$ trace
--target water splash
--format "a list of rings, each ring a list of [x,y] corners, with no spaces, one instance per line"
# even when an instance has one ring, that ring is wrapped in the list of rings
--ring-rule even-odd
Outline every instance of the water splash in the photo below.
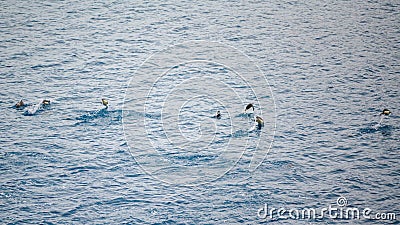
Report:
[[[380,119],[378,123],[378,125],[377,123],[374,127],[375,130],[377,130],[382,126],[382,122],[384,118],[384,115],[382,114],[380,115]]]
[[[383,121],[386,116],[382,114],[380,116],[379,122],[375,124],[375,123],[370,124],[368,127],[364,128],[362,128],[359,130],[361,134],[370,133],[374,133],[379,131],[383,134],[386,135],[390,135],[393,128],[393,127],[394,126],[388,125],[383,124]]]
[[[39,103],[33,105],[28,107],[25,111],[24,114],[26,116],[32,116],[36,114],[42,107],[42,101],[44,100],[40,100]]]

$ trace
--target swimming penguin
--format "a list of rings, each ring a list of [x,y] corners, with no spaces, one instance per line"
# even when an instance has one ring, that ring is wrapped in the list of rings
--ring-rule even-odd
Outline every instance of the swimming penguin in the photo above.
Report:
[[[254,108],[253,104],[249,103],[251,104],[248,104],[245,108],[245,112],[248,112],[246,111],[252,108],[254,113]]]
[[[44,105],[50,105],[50,100],[43,100],[42,103]]]
[[[384,109],[381,114],[382,115],[390,115],[391,113],[392,112],[388,109]]]
[[[264,121],[260,116],[256,116],[255,119],[256,123],[257,121],[258,129],[261,129],[264,125]]]
[[[17,103],[16,103],[15,107],[17,108],[21,108],[21,107],[25,106],[25,105],[22,99]]]
[[[108,108],[108,100],[105,99],[101,99],[103,105],[107,108]]]
[[[221,115],[220,111],[217,111],[216,116],[214,116],[218,119],[222,118],[221,117]]]

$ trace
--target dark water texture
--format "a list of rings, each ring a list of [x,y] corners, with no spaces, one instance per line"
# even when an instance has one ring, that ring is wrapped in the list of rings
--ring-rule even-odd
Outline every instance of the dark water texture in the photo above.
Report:
[[[2,224],[255,224],[263,222],[257,215],[257,210],[266,203],[272,207],[297,208],[313,207],[320,208],[335,203],[338,196],[345,196],[350,206],[362,208],[370,207],[373,212],[400,212],[399,203],[399,137],[400,5],[398,1],[202,1],[198,2],[150,1],[13,1],[0,1],[0,119],[1,140],[0,147],[0,220]],[[273,147],[262,165],[248,178],[233,182],[240,172],[228,174],[215,182],[189,188],[165,184],[143,172],[131,155],[124,137],[122,116],[124,91],[129,80],[147,57],[168,46],[188,40],[218,41],[234,47],[245,53],[259,65],[271,85],[276,105],[277,125]],[[340,220],[329,219],[296,221],[274,218],[270,224],[398,224],[398,221]],[[171,156],[174,162],[188,165],[210,161],[216,156],[212,151],[197,154]],[[20,98],[32,105],[43,99],[50,99],[52,104],[30,116],[12,107]],[[134,118],[160,119],[160,115],[131,112]],[[218,144],[224,145],[224,139],[246,136],[240,129],[234,134],[224,134]],[[377,128],[382,108],[389,108],[392,112]],[[103,110],[100,100],[103,96],[111,102],[108,110]],[[251,134],[250,138],[257,138],[257,134]]]

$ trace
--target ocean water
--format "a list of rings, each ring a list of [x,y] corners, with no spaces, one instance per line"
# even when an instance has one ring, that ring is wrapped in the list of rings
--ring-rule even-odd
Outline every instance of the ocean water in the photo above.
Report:
[[[0,1],[0,119],[0,224],[315,224],[399,224],[400,172],[399,162],[400,56],[400,5],[398,1],[205,1],[201,2],[181,1],[14,1]],[[272,216],[262,219],[263,207],[293,209],[339,207],[338,197],[348,203],[341,208],[371,209],[371,217],[379,213],[396,213],[396,220],[351,219],[326,217],[309,219]],[[255,129],[253,118],[257,114],[264,118],[264,128]],[[255,113],[245,114],[242,109],[250,102],[255,104]],[[23,109],[13,107],[21,98],[29,105]],[[384,108],[391,109],[392,115],[383,117],[379,115]],[[40,106],[41,99],[50,99],[51,105]],[[100,102],[105,97],[110,103],[106,110]],[[222,119],[212,118],[217,110],[221,111]]]

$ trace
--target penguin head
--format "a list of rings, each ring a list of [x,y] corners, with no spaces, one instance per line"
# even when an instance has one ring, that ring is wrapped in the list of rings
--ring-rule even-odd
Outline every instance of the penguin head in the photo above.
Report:
[[[250,103],[245,107],[245,111],[246,111],[252,108],[254,112],[254,105],[251,103]]]
[[[382,115],[390,115],[391,113],[392,112],[388,109],[384,109],[381,114]]]
[[[102,100],[101,98],[102,103],[104,106],[108,106],[108,100],[107,100],[103,98]]]

